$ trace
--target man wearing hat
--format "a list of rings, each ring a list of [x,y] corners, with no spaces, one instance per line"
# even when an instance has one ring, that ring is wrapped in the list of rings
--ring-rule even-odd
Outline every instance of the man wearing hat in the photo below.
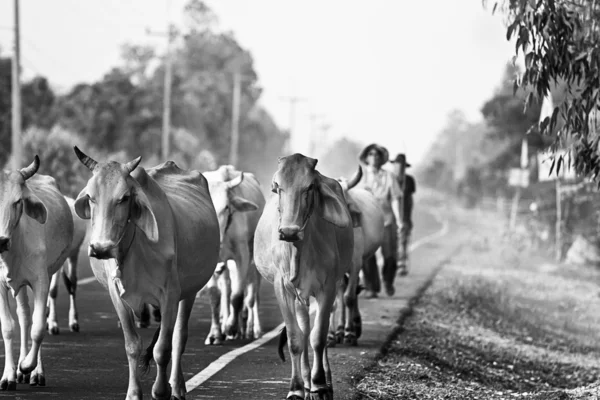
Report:
[[[384,260],[382,275],[386,291],[389,296],[394,295],[394,280],[397,269],[398,241],[397,230],[402,224],[400,202],[402,194],[398,181],[394,173],[381,168],[389,160],[389,153],[385,147],[375,144],[369,144],[359,155],[360,162],[367,165],[364,167],[363,177],[359,183],[360,187],[369,191],[375,196],[384,213],[384,237],[381,249]],[[380,280],[376,257],[372,256],[363,264],[363,275],[367,298],[375,298],[380,290]]]
[[[398,230],[399,241],[398,250],[398,263],[400,275],[406,275],[408,272],[408,244],[413,226],[412,220],[413,200],[413,195],[416,191],[416,182],[412,175],[406,174],[405,169],[411,166],[406,160],[405,154],[400,153],[392,162],[394,166],[400,188],[403,194],[401,201],[402,212],[401,217],[401,223]]]

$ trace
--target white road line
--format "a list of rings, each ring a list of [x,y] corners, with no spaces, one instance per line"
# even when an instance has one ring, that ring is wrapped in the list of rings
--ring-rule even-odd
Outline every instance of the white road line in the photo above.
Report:
[[[261,346],[277,336],[285,325],[283,322],[272,330],[253,342],[224,354],[210,364],[203,370],[191,378],[186,383],[186,389],[188,393],[190,392],[205,382],[221,370],[238,357]],[[442,221],[438,213],[433,214],[437,220],[442,222],[442,227],[439,231],[421,238],[410,245],[408,250],[412,251],[422,245],[445,235],[449,229],[449,224],[447,220]],[[315,311],[315,307],[311,307],[311,314]]]
[[[78,286],[89,284],[96,281],[96,277],[94,276],[90,277],[88,277],[77,281]]]

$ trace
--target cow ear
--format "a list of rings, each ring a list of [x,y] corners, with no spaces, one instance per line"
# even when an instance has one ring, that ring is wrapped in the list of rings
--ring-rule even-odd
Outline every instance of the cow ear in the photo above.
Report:
[[[317,208],[317,211],[320,217],[340,228],[348,227],[352,223],[341,189],[336,181],[335,183],[339,186],[339,194],[337,192],[324,182],[321,182],[317,185],[318,189],[319,204]]]
[[[36,220],[41,224],[45,224],[47,217],[47,210],[45,206],[39,198],[29,190],[25,190],[23,194],[24,206],[24,212],[30,217]]]
[[[77,215],[82,219],[90,219],[91,217],[90,207],[89,200],[89,196],[87,192],[87,188],[84,188],[79,194],[76,199],[74,204],[74,208]]]
[[[133,206],[133,220],[137,227],[142,230],[149,240],[154,243],[158,242],[159,234],[157,222],[149,201],[147,197],[141,188],[135,188],[133,201],[135,202]]]
[[[230,200],[229,199],[230,203],[234,209],[240,212],[245,212],[254,211],[258,209],[258,206],[253,202],[242,198],[238,196],[233,196]]]

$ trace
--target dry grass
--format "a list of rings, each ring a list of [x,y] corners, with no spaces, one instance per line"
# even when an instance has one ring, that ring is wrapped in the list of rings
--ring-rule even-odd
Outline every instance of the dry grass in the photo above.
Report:
[[[595,383],[600,375],[600,344],[596,341],[600,330],[599,270],[552,264],[540,257],[515,251],[495,241],[484,249],[477,240],[472,246],[468,246],[444,268],[426,293],[385,357],[358,385],[361,399],[593,399],[600,398],[599,386]]]

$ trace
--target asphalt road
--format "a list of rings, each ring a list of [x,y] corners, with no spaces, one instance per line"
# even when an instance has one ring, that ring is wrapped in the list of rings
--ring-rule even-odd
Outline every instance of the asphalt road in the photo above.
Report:
[[[9,392],[12,399],[125,399],[128,379],[128,371],[122,331],[117,325],[117,317],[107,292],[95,280],[78,288],[78,301],[80,333],[71,333],[68,328],[68,296],[61,279],[58,300],[58,313],[60,334],[55,336],[46,335],[42,346],[47,387],[33,387],[19,383],[16,392]],[[283,364],[277,356],[276,347],[277,340],[270,340],[261,346],[242,354],[200,385],[188,392],[187,399],[283,399],[287,393],[291,367],[289,361]],[[394,322],[394,316],[402,305],[408,301],[408,291],[397,290],[397,294],[390,300],[383,293],[380,300],[360,300],[363,311],[364,333],[358,347],[350,348],[340,346],[330,350],[336,390],[336,399],[347,398],[351,390],[348,386],[351,378],[343,376],[350,373],[364,355],[371,354],[378,349]],[[190,321],[190,333],[186,351],[183,358],[184,375],[187,381],[203,370],[220,357],[251,342],[249,341],[231,341],[219,346],[205,346],[204,341],[210,326],[208,299],[199,298],[196,302]],[[261,317],[264,332],[272,331],[281,323],[282,319],[270,284],[263,281],[261,289]],[[441,227],[440,221],[431,214],[417,209],[413,242],[439,231]],[[156,369],[152,368],[151,372],[142,379],[145,398],[151,398],[151,387]],[[93,276],[85,256],[80,257],[79,280]],[[427,261],[432,252],[426,250],[413,261],[413,268],[418,268],[417,264],[436,263]],[[157,325],[153,322],[149,329],[138,329],[146,345],[149,341]],[[398,282],[397,289],[404,285],[412,285],[408,279],[418,279],[420,275],[412,272],[403,282]],[[370,320],[383,306],[391,316],[376,317],[382,321]],[[2,364],[5,352],[0,351]],[[10,395],[5,391],[0,397]],[[18,346],[14,350],[17,356]]]

